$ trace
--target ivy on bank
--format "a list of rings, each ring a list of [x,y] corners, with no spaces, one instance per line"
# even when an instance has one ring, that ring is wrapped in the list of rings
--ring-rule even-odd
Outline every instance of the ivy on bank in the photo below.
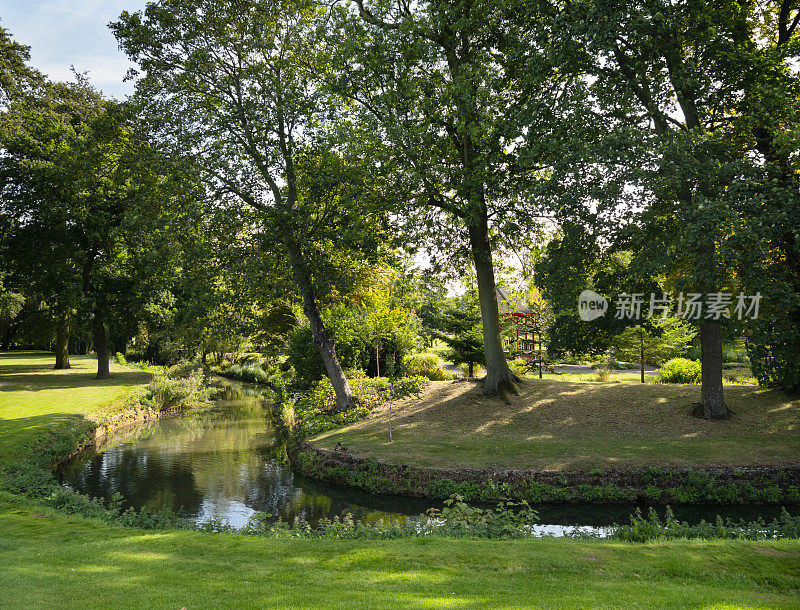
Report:
[[[358,400],[358,404],[343,411],[338,411],[334,390],[329,380],[324,378],[315,384],[311,391],[294,400],[291,406],[295,423],[294,430],[302,436],[311,436],[362,420],[378,407],[388,401],[402,398],[417,393],[429,383],[426,377],[419,377],[379,378],[358,377],[349,380],[351,388]]]
[[[362,460],[351,460],[346,463],[330,463],[314,450],[295,451],[291,457],[294,467],[305,476],[351,486],[373,493],[388,493],[444,499],[456,494],[470,502],[505,501],[524,501],[534,504],[545,502],[633,502],[642,499],[655,503],[699,504],[703,503],[726,504],[754,503],[775,504],[800,504],[800,487],[791,483],[786,471],[779,471],[775,480],[765,476],[727,482],[703,470],[672,471],[658,468],[647,468],[638,474],[636,485],[623,487],[613,482],[600,484],[572,483],[563,476],[556,485],[531,479],[518,484],[487,479],[484,472],[476,474],[476,480],[455,480],[445,477],[438,477],[428,469],[380,463],[372,457]]]

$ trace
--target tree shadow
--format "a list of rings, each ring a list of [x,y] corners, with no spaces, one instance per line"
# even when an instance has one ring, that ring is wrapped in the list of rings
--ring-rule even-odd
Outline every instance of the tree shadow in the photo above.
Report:
[[[89,389],[99,387],[126,387],[146,383],[152,378],[149,373],[138,371],[113,371],[109,379],[97,380],[94,372],[78,373],[74,372],[64,375],[55,374],[51,371],[36,373],[29,373],[7,374],[4,369],[0,369],[0,392],[27,391],[37,391],[85,387]]]

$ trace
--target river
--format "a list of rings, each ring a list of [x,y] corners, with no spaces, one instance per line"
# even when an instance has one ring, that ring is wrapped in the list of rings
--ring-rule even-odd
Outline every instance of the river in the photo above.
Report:
[[[111,498],[117,491],[122,495],[124,508],[171,509],[198,523],[219,519],[239,529],[256,513],[265,513],[288,522],[299,519],[315,527],[321,519],[350,514],[356,519],[374,523],[380,519],[404,521],[407,516],[423,514],[427,508],[440,505],[436,501],[394,496],[375,495],[349,488],[314,481],[293,473],[288,465],[276,457],[269,402],[252,386],[230,383],[227,398],[215,400],[212,407],[165,418],[140,429],[117,435],[99,449],[85,452],[64,467],[61,473],[63,485],[94,497]],[[579,526],[582,531],[604,533],[612,523],[625,523],[636,507],[628,505],[569,504],[536,506],[541,519],[534,529],[539,533],[559,536]],[[673,507],[677,518],[697,524],[701,519],[712,520],[718,515],[749,520],[761,517],[768,521],[780,513],[779,507],[757,505]]]

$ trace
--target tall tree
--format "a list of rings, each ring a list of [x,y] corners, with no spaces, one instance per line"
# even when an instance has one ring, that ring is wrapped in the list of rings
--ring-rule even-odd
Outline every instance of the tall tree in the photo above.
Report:
[[[519,174],[512,144],[520,134],[513,110],[515,94],[523,77],[546,98],[558,88],[544,77],[546,66],[526,74],[513,70],[500,59],[510,41],[526,29],[506,19],[502,3],[469,0],[447,3],[428,1],[415,3],[357,0],[357,13],[341,10],[339,26],[330,33],[338,49],[334,60],[338,76],[337,89],[364,109],[364,121],[370,123],[388,150],[382,165],[397,179],[398,190],[408,194],[416,209],[402,211],[417,236],[428,234],[430,241],[451,255],[457,250],[468,255],[475,269],[481,311],[486,367],[485,390],[488,395],[516,391],[519,378],[510,371],[501,344],[498,306],[496,298],[493,247],[500,238],[513,237],[522,222],[536,213],[517,196]]]
[[[310,222],[318,229],[331,228],[330,215],[340,214],[352,199],[330,196],[322,213],[297,181],[300,158],[311,151],[325,152],[324,134],[331,108],[316,84],[316,76],[326,68],[320,61],[315,30],[324,14],[320,6],[310,1],[173,0],[150,3],[143,13],[124,13],[112,27],[126,52],[145,71],[137,86],[138,97],[160,128],[161,144],[189,152],[204,170],[210,184],[221,194],[231,195],[260,212],[272,243],[280,247],[290,266],[294,284],[303,301],[303,309],[341,410],[356,401],[336,355],[335,345],[323,323],[314,278],[316,249],[314,237],[306,232]],[[348,177],[338,175],[339,184]]]
[[[609,178],[621,171],[629,199],[638,198],[639,210],[631,210],[643,232],[644,255],[639,262],[669,273],[676,289],[711,294],[730,288],[731,256],[724,246],[736,221],[742,203],[731,196],[737,185],[751,178],[755,129],[748,135],[740,128],[743,106],[747,106],[749,76],[764,69],[753,61],[767,39],[755,25],[764,18],[784,23],[783,37],[790,37],[797,22],[792,3],[782,2],[769,6],[746,2],[588,0],[554,7],[553,46],[567,71],[585,72],[595,104],[593,110],[596,122],[603,125],[607,135],[575,165],[575,172],[592,173],[601,164]],[[704,313],[699,325],[703,369],[700,414],[709,419],[728,419],[722,384],[722,321]]]
[[[42,80],[40,75],[28,65],[29,57],[29,48],[13,40],[8,30],[0,26],[0,107],[8,103],[9,99],[13,98]]]
[[[127,262],[130,242],[141,224],[137,221],[155,197],[153,192],[163,178],[155,174],[146,159],[147,147],[133,131],[125,105],[104,100],[81,78],[74,84],[46,84],[30,94],[14,100],[0,122],[3,154],[0,158],[0,176],[4,195],[0,211],[14,222],[7,243],[15,281],[26,284],[39,301],[48,304],[56,323],[56,368],[69,368],[69,329],[76,319],[88,318],[98,362],[97,378],[109,377],[108,315],[119,295],[129,288]]]

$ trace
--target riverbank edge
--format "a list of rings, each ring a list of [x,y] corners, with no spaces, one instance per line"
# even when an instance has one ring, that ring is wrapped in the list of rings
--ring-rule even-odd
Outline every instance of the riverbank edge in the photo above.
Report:
[[[633,469],[597,469],[589,471],[543,471],[463,467],[457,468],[431,467],[385,461],[317,447],[307,440],[296,440],[287,453],[291,466],[302,475],[316,480],[357,488],[371,493],[388,494],[442,500],[456,493],[469,502],[527,501],[531,504],[558,503],[734,504],[746,503],[800,505],[800,465],[719,467],[649,467]]]
[[[87,451],[103,445],[114,435],[127,432],[136,427],[148,425],[160,419],[176,415],[186,410],[185,408],[169,408],[147,407],[142,404],[145,386],[139,386],[132,389],[106,406],[71,418],[67,421],[39,433],[17,457],[8,463],[0,465],[0,488],[32,501],[39,500],[36,487],[46,482],[46,478],[50,477],[53,483],[59,485],[56,475],[67,463]],[[21,472],[23,480],[14,484],[9,481]],[[38,470],[42,476],[30,476]],[[26,489],[29,481],[32,489]]]

